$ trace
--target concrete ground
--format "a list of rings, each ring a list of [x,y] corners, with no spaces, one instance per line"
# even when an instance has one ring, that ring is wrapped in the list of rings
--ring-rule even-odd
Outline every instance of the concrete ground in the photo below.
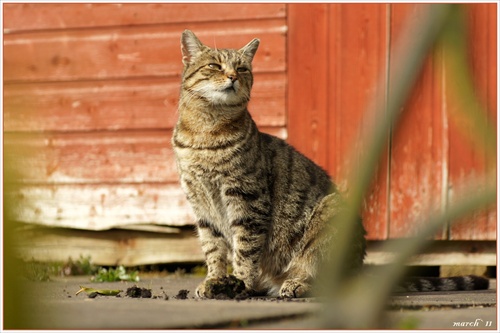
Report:
[[[238,301],[234,300],[201,300],[193,298],[194,290],[202,278],[190,276],[168,276],[160,277],[143,278],[136,286],[152,289],[153,298],[131,298],[125,296],[125,290],[136,284],[132,282],[93,283],[86,277],[59,278],[46,282],[31,282],[23,289],[29,301],[23,313],[25,328],[34,329],[193,329],[199,328],[266,329],[309,329],[320,328],[316,315],[321,307],[320,303],[312,299],[301,299],[288,301],[271,298],[257,298]],[[430,329],[486,329],[497,330],[497,307],[496,280],[490,280],[490,290],[467,292],[444,292],[399,294],[391,298],[391,304],[387,311],[389,322],[397,328]],[[121,289],[120,297],[112,296],[99,296],[90,299],[86,293],[74,294],[79,290],[81,285],[101,289]],[[183,289],[189,291],[188,298],[183,300],[174,298]]]

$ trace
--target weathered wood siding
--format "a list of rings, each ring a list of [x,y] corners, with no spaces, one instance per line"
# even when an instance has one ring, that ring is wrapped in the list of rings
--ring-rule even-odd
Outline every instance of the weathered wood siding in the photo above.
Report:
[[[288,89],[288,121],[289,141],[328,170],[341,186],[346,188],[346,175],[352,166],[347,164],[352,153],[360,150],[361,135],[370,124],[363,117],[374,94],[387,94],[389,73],[392,64],[394,49],[404,25],[409,21],[418,19],[424,5],[408,4],[298,4],[289,6]],[[496,156],[487,156],[485,152],[473,145],[455,125],[456,116],[453,112],[453,101],[448,98],[442,70],[443,54],[435,54],[427,59],[424,69],[406,106],[398,127],[391,134],[386,149],[387,155],[382,161],[372,187],[365,200],[364,221],[370,239],[396,238],[409,236],[418,226],[410,223],[417,215],[430,207],[443,208],[453,201],[455,192],[462,181],[471,176],[478,176],[478,186],[481,186],[481,176],[496,169]],[[489,112],[490,122],[496,128],[497,98],[497,53],[497,4],[470,4],[466,6],[469,59],[479,96]],[[458,240],[496,240],[496,210],[492,209],[467,219],[464,223],[444,228],[435,238]]]
[[[263,42],[255,59],[255,84],[251,106],[253,116],[264,131],[286,138],[286,4],[257,5],[253,4],[226,5],[222,4],[193,5],[188,4],[4,4],[4,101],[5,149],[21,159],[24,166],[23,184],[16,196],[18,203],[23,206],[18,219],[32,223],[98,230],[129,224],[151,223],[173,225],[193,224],[192,214],[180,189],[170,141],[172,129],[175,123],[181,71],[180,34],[186,28],[193,29],[206,44],[220,48],[244,45],[257,35]]]
[[[255,82],[250,110],[262,130],[283,137],[328,170],[341,186],[346,187],[347,156],[359,148],[360,134],[368,123],[363,120],[368,101],[376,94],[385,94],[394,46],[403,25],[410,19],[418,19],[420,5],[406,4],[33,4],[4,4],[4,148],[24,172],[20,187],[14,196],[22,209],[16,218],[25,222],[94,230],[108,229],[117,226],[149,223],[176,226],[192,224],[192,214],[178,185],[170,138],[175,121],[181,69],[179,36],[185,28],[193,29],[205,44],[220,48],[242,46],[256,36],[262,41],[254,62]],[[449,117],[452,101],[448,101],[439,66],[443,56],[438,54],[428,60],[399,127],[391,136],[385,157],[366,201],[363,215],[370,239],[407,237],[416,226],[407,223],[430,204],[442,207],[452,201],[455,189],[466,176],[483,174],[495,164],[496,156],[487,156],[468,142]],[[496,124],[497,101],[496,4],[470,4],[468,8],[469,57],[479,95],[490,112],[491,123]],[[496,238],[496,210],[476,215],[458,226],[447,227],[436,237],[441,239],[492,240]],[[386,85],[376,85],[384,77]]]

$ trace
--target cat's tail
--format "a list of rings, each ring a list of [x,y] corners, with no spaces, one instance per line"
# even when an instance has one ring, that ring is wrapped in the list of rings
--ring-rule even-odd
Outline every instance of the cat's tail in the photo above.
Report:
[[[482,290],[489,288],[489,279],[474,275],[468,275],[466,276],[444,277],[413,277],[407,278],[399,284],[395,291],[398,292],[416,292],[439,291]]]

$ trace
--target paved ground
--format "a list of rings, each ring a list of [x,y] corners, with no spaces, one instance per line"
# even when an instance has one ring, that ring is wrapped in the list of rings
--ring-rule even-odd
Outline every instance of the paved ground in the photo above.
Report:
[[[130,282],[102,283],[91,283],[88,278],[77,277],[58,279],[54,281],[30,283],[25,289],[30,301],[25,313],[26,328],[49,329],[157,329],[212,328],[287,329],[307,329],[320,328],[316,315],[322,304],[310,299],[287,301],[268,298],[261,298],[238,301],[232,300],[198,300],[193,297],[194,289],[202,278],[187,276],[180,277],[169,276],[145,278],[136,285],[152,290],[153,298],[142,298],[138,299],[125,297],[125,292],[120,293],[121,298],[113,296],[90,298],[84,293],[74,295],[81,285],[102,289],[127,289],[135,284]],[[391,298],[391,310],[387,311],[390,322],[400,328],[431,329],[497,329],[496,281],[491,279],[490,290],[470,292],[425,293],[398,295]],[[181,289],[189,290],[188,299],[182,300],[174,298]]]

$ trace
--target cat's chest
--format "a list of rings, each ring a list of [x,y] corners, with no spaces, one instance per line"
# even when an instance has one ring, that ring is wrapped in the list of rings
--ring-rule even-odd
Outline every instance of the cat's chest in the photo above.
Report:
[[[230,224],[232,217],[228,210],[224,194],[224,190],[227,186],[227,180],[218,173],[210,172],[205,174],[197,173],[184,173],[181,177],[181,184],[197,217],[214,225],[216,229],[220,231],[230,243],[232,238]]]
[[[242,155],[236,153],[236,149],[196,149],[175,147],[174,150],[175,151],[178,168],[181,174],[186,173],[194,175],[200,178],[208,178],[220,177],[225,174],[229,174],[241,164]]]
[[[177,149],[176,153],[182,188],[186,193],[193,208],[199,217],[225,224],[228,218],[224,201],[224,188],[227,188],[229,180],[227,175],[231,173],[234,167],[230,162],[226,161],[217,154],[206,152],[200,152],[190,149]]]

